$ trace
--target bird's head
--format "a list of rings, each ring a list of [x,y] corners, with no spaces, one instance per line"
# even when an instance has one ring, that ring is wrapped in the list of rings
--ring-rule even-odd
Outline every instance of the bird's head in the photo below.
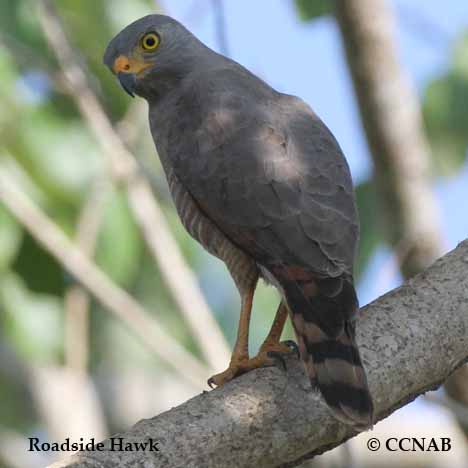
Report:
[[[104,54],[104,63],[117,77],[124,90],[133,97],[137,94],[148,99],[160,95],[200,64],[209,54],[209,50],[182,25],[170,17],[162,15],[149,15],[134,22],[125,28],[111,40]]]

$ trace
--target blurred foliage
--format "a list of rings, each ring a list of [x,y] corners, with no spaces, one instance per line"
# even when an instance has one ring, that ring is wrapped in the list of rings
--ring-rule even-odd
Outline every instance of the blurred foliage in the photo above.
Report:
[[[12,261],[17,255],[22,239],[22,231],[20,227],[8,212],[0,205],[0,275],[10,266]]]
[[[433,161],[433,170],[436,175],[453,175],[462,167],[466,160],[468,144],[468,32],[458,40],[455,46],[451,65],[446,73],[429,84],[426,90],[423,103],[423,113],[432,149]]]
[[[3,324],[3,330],[15,346],[15,350],[29,362],[33,363],[58,363],[61,355],[63,336],[62,324],[63,318],[63,305],[61,299],[55,295],[32,292],[17,274],[2,275],[0,286],[0,302],[4,311]]]
[[[49,253],[44,250],[27,232],[23,237],[23,242],[12,266],[15,272],[21,276],[29,289],[34,292],[48,294],[53,294],[60,296],[64,294],[66,277],[62,268]]]
[[[333,14],[335,6],[335,0],[295,0],[295,4],[299,15],[302,20],[307,21],[319,18],[320,17]]]
[[[355,268],[355,272],[357,279],[361,276],[372,257],[381,243],[384,236],[380,229],[378,211],[377,196],[373,181],[368,181],[360,183],[356,187],[356,200],[359,208],[360,226],[360,240],[358,258]]]
[[[131,213],[124,193],[118,192],[114,192],[111,196],[107,204],[104,214],[97,247],[96,254],[96,262],[116,283],[122,286],[129,287],[133,282],[136,277],[140,267],[143,244],[139,231],[134,221]],[[125,246],[125,248],[116,248],[116,246]]]

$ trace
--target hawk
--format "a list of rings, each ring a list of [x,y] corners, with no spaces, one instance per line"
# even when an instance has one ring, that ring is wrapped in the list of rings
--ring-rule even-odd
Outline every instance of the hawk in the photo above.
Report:
[[[103,60],[131,96],[137,95],[148,101],[150,128],[178,214],[187,231],[206,249],[225,263],[240,293],[241,307],[237,339],[228,369],[208,379],[210,384],[219,386],[252,369],[271,364],[271,357],[290,350],[280,339],[286,317],[290,315],[297,339],[300,355],[312,385],[317,386],[326,402],[338,419],[357,428],[366,428],[372,425],[373,405],[355,339],[355,322],[359,307],[353,281],[353,267],[359,235],[359,225],[352,182],[348,165],[334,136],[308,105],[298,98],[278,92],[238,63],[211,50],[174,19],[161,15],[149,15],[127,26],[110,42]],[[270,331],[257,356],[250,359],[248,349],[249,323],[256,284],[260,277],[277,288],[282,298]]]

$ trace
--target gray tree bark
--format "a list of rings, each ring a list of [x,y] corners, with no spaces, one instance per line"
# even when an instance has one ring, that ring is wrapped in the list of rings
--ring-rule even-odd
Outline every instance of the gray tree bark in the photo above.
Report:
[[[339,445],[357,433],[335,420],[317,392],[312,392],[300,363],[292,357],[287,362],[287,371],[277,368],[259,369],[239,378],[222,388],[201,394],[181,405],[151,419],[140,421],[133,428],[115,437],[123,437],[125,442],[142,442],[151,438],[159,441],[159,452],[144,451],[140,452],[112,451],[82,452],[64,461],[54,464],[53,468],[99,468],[143,466],[147,468],[172,467],[237,468],[290,467],[298,465],[305,460]],[[362,310],[357,329],[357,337],[375,404],[377,421],[384,418],[422,393],[436,388],[456,369],[468,360],[468,240],[425,271],[411,279],[404,285],[386,294]],[[106,447],[110,447],[110,440],[106,440]]]

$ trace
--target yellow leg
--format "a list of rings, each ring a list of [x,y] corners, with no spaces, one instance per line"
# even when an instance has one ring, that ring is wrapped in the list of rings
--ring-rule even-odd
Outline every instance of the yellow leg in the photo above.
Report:
[[[224,372],[212,376],[208,381],[209,387],[220,386],[236,377],[242,373],[241,368],[249,359],[248,345],[249,337],[249,329],[253,299],[256,285],[256,281],[252,287],[248,289],[246,293],[242,295],[240,316],[239,321],[237,337],[229,366]]]
[[[276,315],[269,333],[261,347],[258,355],[253,358],[249,359],[248,347],[249,327],[254,292],[254,288],[250,292],[243,297],[237,338],[229,367],[222,373],[212,376],[208,381],[208,385],[213,386],[213,385],[220,386],[224,384],[238,376],[256,368],[273,365],[276,361],[270,357],[268,353],[288,353],[292,350],[287,346],[279,342],[288,313],[287,307],[282,302],[278,308]]]
[[[260,349],[260,353],[264,351],[270,351],[274,347],[283,346],[279,342],[288,314],[288,310],[286,306],[282,300],[277,310],[276,315],[270,330]],[[285,347],[286,348],[289,350],[289,348]]]
[[[255,290],[255,286],[242,297],[242,302],[236,342],[231,360],[239,360],[248,359],[249,354],[248,350],[249,334],[250,321],[254,295]]]

